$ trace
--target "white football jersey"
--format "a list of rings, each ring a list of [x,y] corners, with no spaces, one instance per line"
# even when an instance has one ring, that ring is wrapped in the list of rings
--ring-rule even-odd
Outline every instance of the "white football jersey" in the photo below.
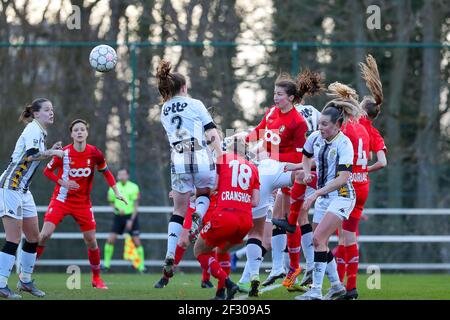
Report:
[[[295,106],[296,110],[303,116],[306,121],[308,126],[308,130],[312,132],[318,130],[318,126],[319,120],[321,113],[317,109],[310,105],[304,105],[298,104],[296,105]]]
[[[332,141],[328,141],[322,138],[320,131],[315,131],[310,135],[305,143],[303,150],[304,155],[308,157],[314,157],[316,165],[317,179],[317,189],[319,189],[330,183],[334,179],[335,179],[340,171],[351,171],[353,162],[354,152],[352,144],[349,138],[340,131]],[[355,196],[355,192],[350,179],[349,179],[346,184],[337,190],[330,192],[327,196],[339,196],[353,199]]]
[[[175,96],[163,104],[161,111],[161,122],[167,134],[171,147],[171,165],[172,173],[192,173],[215,170],[212,154],[207,145],[205,137],[205,131],[210,128],[214,128],[215,126],[211,116],[202,102],[199,100],[184,96]]]
[[[9,165],[0,178],[0,188],[15,190],[26,192],[28,189],[32,177],[39,165],[41,161],[27,161],[27,157],[26,152],[31,149],[37,149],[41,152],[46,150],[45,140],[47,135],[47,133],[43,127],[39,124],[37,120],[34,120],[26,126],[16,143],[14,151],[11,156]]]

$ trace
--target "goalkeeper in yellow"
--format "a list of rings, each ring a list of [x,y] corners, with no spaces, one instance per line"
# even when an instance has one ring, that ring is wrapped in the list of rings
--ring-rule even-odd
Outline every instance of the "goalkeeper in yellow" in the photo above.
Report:
[[[114,211],[114,219],[112,229],[104,248],[104,259],[103,268],[107,271],[109,270],[114,250],[114,244],[118,235],[125,233],[125,241],[123,257],[131,262],[134,268],[140,272],[145,272],[144,257],[144,251],[139,236],[138,203],[140,196],[140,191],[138,185],[130,181],[127,169],[120,169],[117,174],[117,188],[122,196],[127,200],[128,204],[126,205],[115,197],[114,191],[110,188],[108,192],[108,200]]]

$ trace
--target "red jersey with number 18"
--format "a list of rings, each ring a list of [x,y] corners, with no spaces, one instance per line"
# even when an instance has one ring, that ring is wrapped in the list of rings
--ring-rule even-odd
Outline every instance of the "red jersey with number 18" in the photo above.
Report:
[[[57,178],[65,181],[72,180],[79,184],[79,188],[75,190],[69,190],[57,184],[54,189],[52,200],[57,200],[70,205],[78,206],[91,206],[90,194],[92,189],[95,166],[99,172],[107,171],[107,164],[103,154],[97,147],[87,144],[84,152],[79,152],[74,149],[73,144],[63,147],[64,155],[63,159],[55,157],[50,161],[44,171],[44,175],[48,170],[52,172],[59,168]]]
[[[219,179],[216,212],[225,209],[234,209],[247,212],[251,215],[252,203],[252,193],[254,189],[259,189],[260,187],[258,170],[255,165],[239,156],[235,154],[224,154],[220,162],[219,160],[216,166]]]

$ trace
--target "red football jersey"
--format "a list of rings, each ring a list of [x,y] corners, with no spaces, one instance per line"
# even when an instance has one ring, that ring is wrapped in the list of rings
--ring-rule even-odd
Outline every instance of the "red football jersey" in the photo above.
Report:
[[[354,158],[353,162],[351,179],[353,184],[361,184],[369,182],[368,173],[368,161],[370,149],[370,138],[368,133],[365,127],[358,123],[350,122],[345,124],[342,131],[350,140],[352,143],[354,151]]]
[[[221,160],[216,165],[218,176],[217,201],[216,212],[225,209],[235,209],[247,212],[251,215],[252,204],[251,203],[253,189],[260,189],[259,176],[258,171],[255,165],[235,154],[224,154]]]
[[[302,149],[306,139],[306,134],[308,130],[307,124],[303,116],[299,114],[295,108],[286,113],[282,113],[278,107],[272,106],[265,114],[261,122],[247,137],[247,141],[263,140],[265,148],[269,154],[270,158],[282,162],[298,163],[302,161]]]
[[[363,125],[366,129],[369,134],[370,138],[370,151],[377,152],[381,150],[387,152],[387,149],[383,138],[377,129],[372,125],[372,121],[365,117],[363,117],[359,119],[359,123]]]
[[[92,188],[95,168],[96,166],[98,171],[105,171],[107,168],[107,164],[102,152],[94,146],[87,144],[85,149],[83,152],[79,152],[74,149],[73,144],[63,147],[64,155],[63,159],[55,157],[48,163],[45,170],[54,171],[59,168],[57,178],[65,181],[72,180],[79,184],[79,188],[76,190],[69,190],[57,184],[54,189],[52,200],[58,200],[65,203],[80,206],[91,206],[90,195]]]

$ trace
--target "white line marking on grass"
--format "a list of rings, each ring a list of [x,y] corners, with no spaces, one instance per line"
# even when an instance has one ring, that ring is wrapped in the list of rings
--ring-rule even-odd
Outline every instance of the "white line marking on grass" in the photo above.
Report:
[[[281,284],[274,284],[269,286],[268,286],[258,291],[262,293],[264,292],[273,290],[278,288],[282,286]],[[241,295],[233,299],[234,300],[245,300],[249,298],[248,295],[248,294],[244,295]]]

